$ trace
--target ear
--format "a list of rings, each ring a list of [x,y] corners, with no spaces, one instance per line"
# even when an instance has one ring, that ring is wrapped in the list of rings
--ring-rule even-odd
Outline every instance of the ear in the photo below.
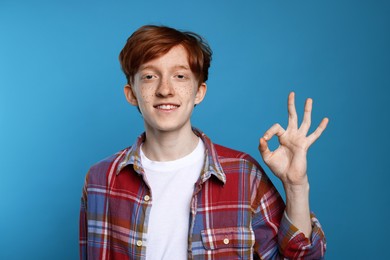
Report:
[[[133,87],[128,84],[127,83],[124,87],[124,93],[127,101],[131,104],[135,106],[138,106],[138,102],[135,94],[133,90]]]
[[[195,105],[199,104],[200,103],[201,103],[205,96],[207,91],[207,87],[206,83],[203,82],[203,83],[199,85],[195,98]]]

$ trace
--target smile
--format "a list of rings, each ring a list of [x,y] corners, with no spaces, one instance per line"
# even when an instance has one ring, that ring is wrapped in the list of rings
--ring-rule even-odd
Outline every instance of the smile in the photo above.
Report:
[[[168,104],[161,104],[163,105],[159,105],[155,106],[155,108],[163,110],[171,110],[175,109],[179,107],[178,105]]]

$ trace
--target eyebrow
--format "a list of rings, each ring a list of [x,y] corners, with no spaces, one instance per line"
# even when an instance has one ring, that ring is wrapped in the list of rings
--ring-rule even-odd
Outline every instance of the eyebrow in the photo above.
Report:
[[[151,65],[147,65],[145,66],[141,66],[139,70],[140,70],[140,71],[149,69],[154,70],[158,69],[155,66]],[[176,65],[172,68],[175,69],[179,69],[190,70],[189,66],[183,65]]]

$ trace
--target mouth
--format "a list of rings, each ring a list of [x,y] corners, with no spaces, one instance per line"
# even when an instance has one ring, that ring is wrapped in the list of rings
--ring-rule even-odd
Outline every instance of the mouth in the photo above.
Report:
[[[154,106],[156,109],[167,111],[168,111],[176,109],[180,107],[179,105],[171,104],[162,104]]]

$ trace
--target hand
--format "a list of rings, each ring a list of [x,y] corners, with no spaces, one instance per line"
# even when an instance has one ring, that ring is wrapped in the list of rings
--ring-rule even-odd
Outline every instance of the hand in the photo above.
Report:
[[[299,186],[308,184],[306,170],[307,172],[307,152],[309,148],[320,136],[325,129],[328,123],[328,118],[324,118],[314,132],[308,136],[307,136],[311,123],[312,99],[307,99],[305,104],[303,120],[301,125],[298,129],[298,120],[295,105],[295,96],[294,92],[290,92],[288,99],[288,112],[289,116],[288,121],[288,126],[286,130],[284,129],[278,124],[273,125],[270,129],[265,132],[264,136],[260,139],[259,150],[264,161],[273,173],[282,181],[284,185],[295,186]],[[270,151],[267,143],[275,134],[278,138],[280,146],[275,151]]]

